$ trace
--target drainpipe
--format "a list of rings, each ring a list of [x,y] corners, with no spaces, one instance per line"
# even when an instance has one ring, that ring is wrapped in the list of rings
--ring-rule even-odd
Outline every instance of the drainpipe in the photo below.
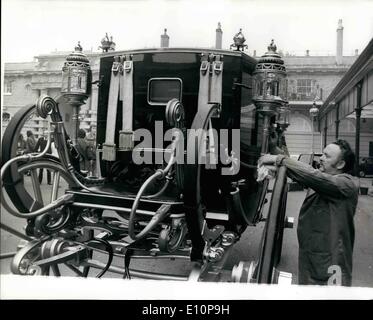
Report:
[[[359,174],[359,168],[360,138],[360,131],[361,111],[362,111],[361,104],[362,86],[361,82],[357,84],[357,105],[355,109],[356,115],[356,123],[355,144],[355,173],[357,177]]]
[[[336,111],[336,120],[335,122],[336,126],[335,135],[335,139],[338,140],[339,134],[339,126],[340,122],[339,117],[339,104],[337,104]]]
[[[327,113],[325,116],[324,131],[324,135],[323,148],[325,148],[327,144]]]

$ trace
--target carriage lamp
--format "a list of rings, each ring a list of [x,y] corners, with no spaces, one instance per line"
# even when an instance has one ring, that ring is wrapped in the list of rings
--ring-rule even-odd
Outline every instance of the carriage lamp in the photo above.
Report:
[[[314,101],[312,106],[309,111],[311,119],[311,151],[313,154],[314,150],[314,118],[318,116],[319,110],[316,104],[316,101]]]
[[[79,128],[79,107],[85,103],[91,92],[91,82],[92,76],[88,58],[82,52],[82,48],[79,41],[74,52],[67,57],[62,70],[62,84],[61,93],[66,103],[72,106],[73,112],[72,119],[74,128],[70,134],[73,142],[76,143],[77,135]]]
[[[285,130],[290,124],[290,107],[288,103],[286,103],[282,106],[280,106],[278,110],[278,114],[276,122],[279,127],[283,130]]]
[[[268,135],[272,116],[278,116],[282,110],[281,121],[285,121],[285,115],[287,91],[287,78],[285,65],[280,55],[276,52],[277,48],[273,39],[268,47],[268,51],[261,57],[259,59],[253,74],[253,86],[254,88],[253,99],[257,112],[264,116],[264,129],[263,136],[262,153],[266,153],[268,148]]]

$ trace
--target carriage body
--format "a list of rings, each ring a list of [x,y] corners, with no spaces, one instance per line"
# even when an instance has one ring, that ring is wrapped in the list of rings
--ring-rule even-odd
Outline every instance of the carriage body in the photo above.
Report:
[[[108,123],[108,106],[111,71],[115,56],[130,56],[133,63],[133,130],[145,129],[150,131],[152,138],[151,144],[147,145],[152,161],[155,162],[155,153],[165,149],[171,143],[156,135],[155,123],[161,124],[162,135],[173,126],[166,122],[166,103],[174,98],[178,99],[184,107],[185,116],[184,123],[184,129],[190,129],[198,111],[199,95],[205,94],[199,90],[201,62],[208,59],[210,55],[220,56],[224,66],[222,74],[222,94],[219,117],[212,118],[212,127],[219,133],[221,129],[225,129],[228,134],[228,140],[232,139],[231,133],[232,129],[240,130],[240,137],[244,151],[242,155],[246,162],[255,166],[260,155],[262,138],[262,117],[255,112],[255,108],[252,103],[252,75],[256,65],[256,60],[240,51],[188,49],[158,49],[121,52],[106,54],[101,57],[99,78],[100,80],[97,117],[97,145],[102,146],[105,142],[105,135]],[[252,168],[249,173],[243,167],[233,175],[222,176],[219,164],[214,168],[207,169],[203,167],[200,183],[202,187],[201,192],[205,202],[206,211],[213,212],[227,213],[226,196],[222,195],[221,189],[230,189],[232,182],[237,182],[242,179],[249,179],[248,188],[251,193],[257,192],[255,177],[256,170]],[[131,161],[129,152],[119,150],[119,132],[122,127],[123,103],[119,97],[117,108],[115,127],[116,163],[108,163],[98,158],[101,174],[107,178],[115,190],[115,184],[124,193],[130,196],[135,194],[145,180],[139,181],[135,188],[125,188],[126,181],[117,178]],[[141,175],[144,165],[139,169],[131,165],[131,170],[137,170],[137,177]],[[183,191],[179,189],[178,194],[173,193],[169,198],[180,199],[180,195]],[[145,169],[156,170],[155,166],[149,165]],[[228,143],[229,153],[233,146]],[[217,156],[222,150],[216,149]],[[216,147],[221,146],[217,140]],[[154,141],[159,138],[163,141]]]

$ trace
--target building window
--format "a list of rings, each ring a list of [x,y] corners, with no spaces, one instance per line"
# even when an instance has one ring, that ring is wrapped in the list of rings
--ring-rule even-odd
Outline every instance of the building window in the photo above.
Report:
[[[296,84],[294,79],[289,79],[288,84],[288,100],[296,100],[297,98],[297,91]]]
[[[307,100],[311,98],[312,94],[312,80],[310,79],[298,79],[297,82],[297,97],[298,99]]]
[[[12,81],[5,81],[4,90],[4,94],[8,95],[12,94]]]
[[[2,115],[2,121],[5,122],[9,122],[11,117],[10,118],[10,114],[6,112],[3,112]]]
[[[27,93],[31,93],[32,89],[30,84],[27,84],[25,87],[25,89]]]
[[[295,132],[293,131],[302,132],[311,132],[311,122],[309,118],[302,114],[291,114],[290,123],[290,125],[287,130],[289,132]]]

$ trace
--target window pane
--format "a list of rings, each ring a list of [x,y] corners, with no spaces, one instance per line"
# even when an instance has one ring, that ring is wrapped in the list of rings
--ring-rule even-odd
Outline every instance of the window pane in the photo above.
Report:
[[[12,83],[11,81],[7,81],[5,84],[5,93],[12,93]]]
[[[149,94],[148,99],[149,103],[166,103],[170,100],[174,98],[181,100],[181,81],[178,79],[154,79],[149,81]]]

